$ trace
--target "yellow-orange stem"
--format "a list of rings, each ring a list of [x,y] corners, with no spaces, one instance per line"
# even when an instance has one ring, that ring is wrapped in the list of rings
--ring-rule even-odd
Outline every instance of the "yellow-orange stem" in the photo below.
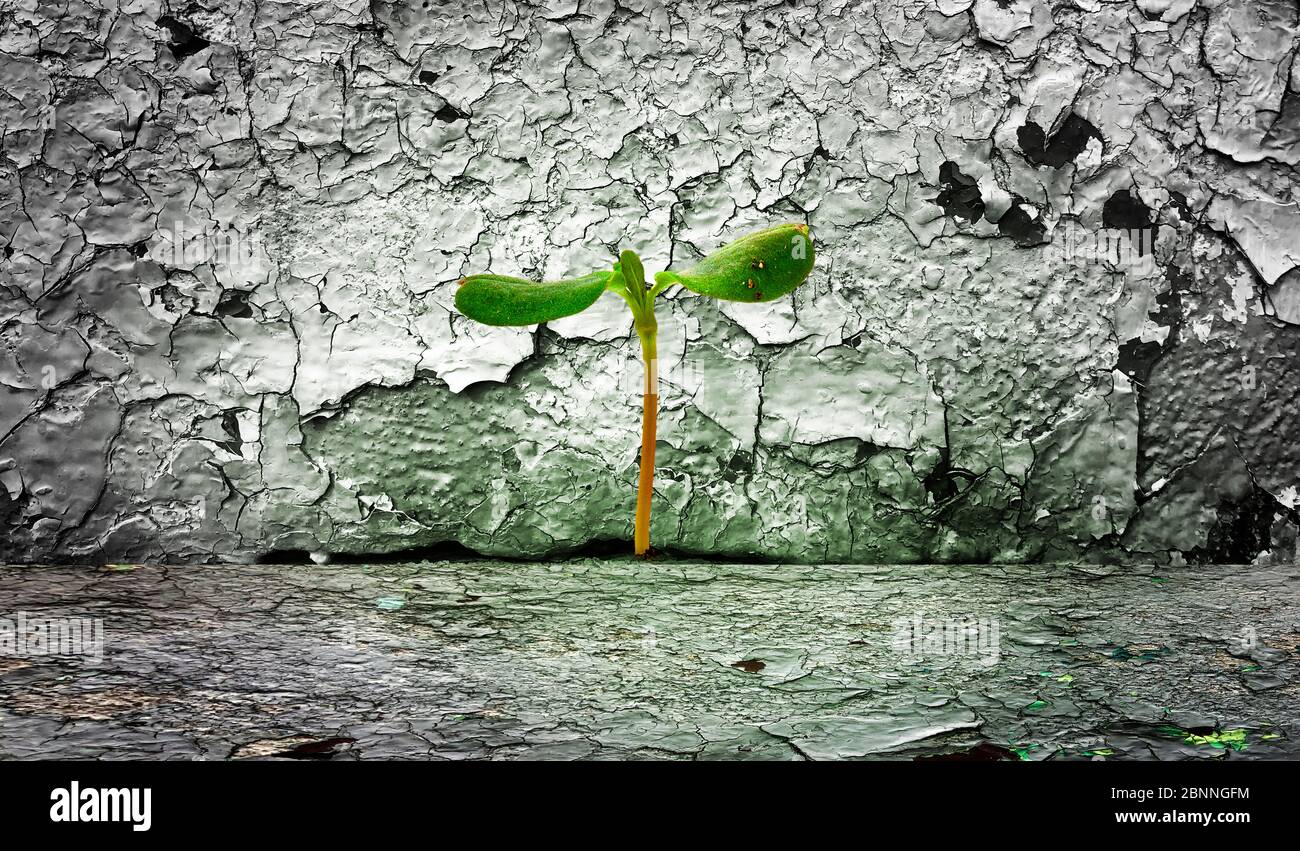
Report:
[[[640,339],[644,369],[642,436],[634,528],[634,553],[640,557],[645,556],[649,550],[651,507],[654,472],[658,393],[657,326],[652,307],[637,312],[636,328]]]
[[[657,410],[657,394],[645,393],[643,399],[642,439],[635,518],[634,535],[635,555],[644,557],[649,549],[651,506],[655,457]]]

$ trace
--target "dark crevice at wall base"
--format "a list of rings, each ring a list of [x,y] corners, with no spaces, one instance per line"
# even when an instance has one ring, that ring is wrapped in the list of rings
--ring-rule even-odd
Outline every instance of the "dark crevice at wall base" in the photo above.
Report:
[[[423,562],[456,562],[479,561],[534,563],[560,562],[584,559],[615,560],[623,559],[634,560],[631,540],[599,539],[546,557],[515,557],[486,554],[452,541],[388,552],[352,553],[313,553],[302,550],[274,550],[259,554],[256,564],[300,565],[309,564],[385,564]],[[721,555],[674,547],[652,548],[647,562],[704,562],[724,564],[781,564],[790,561],[763,555]]]
[[[349,564],[422,562],[458,562],[484,560],[492,558],[453,541],[424,546],[381,553],[311,553],[301,550],[274,550],[259,555],[256,561],[260,564],[311,564],[330,563]]]

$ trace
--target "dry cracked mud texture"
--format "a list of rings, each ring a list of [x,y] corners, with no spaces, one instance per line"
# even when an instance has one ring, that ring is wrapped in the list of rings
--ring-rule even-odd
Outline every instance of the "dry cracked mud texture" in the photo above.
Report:
[[[1292,428],[1300,325],[1300,71],[1296,4],[1239,0],[940,0],[936,2],[358,2],[6,0],[0,8],[0,559],[226,561],[467,548],[488,555],[547,556],[630,539],[639,382],[629,316],[610,296],[591,312],[535,329],[487,329],[464,320],[450,306],[456,279],[475,270],[554,277],[607,264],[619,247],[635,247],[653,269],[695,257],[754,224],[806,220],[819,241],[819,267],[794,298],[768,305],[722,305],[671,292],[662,315],[665,390],[654,542],[675,552],[795,561],[897,562],[1070,560],[1283,561],[1295,558],[1300,455]],[[1068,247],[1105,231],[1151,235],[1140,263],[1116,263]]]
[[[579,759],[1295,759],[1299,753],[1300,570],[1293,566],[1186,566],[1166,573],[1127,566],[798,566],[635,563],[626,562],[385,564],[308,567],[290,572],[269,564],[217,570],[206,567],[0,568],[0,594],[33,624],[55,617],[102,620],[103,657],[42,655],[0,659],[0,758]]]

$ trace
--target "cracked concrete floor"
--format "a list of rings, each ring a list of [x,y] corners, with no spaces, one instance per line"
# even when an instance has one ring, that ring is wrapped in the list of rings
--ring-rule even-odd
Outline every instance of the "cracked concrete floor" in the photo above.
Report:
[[[103,658],[40,655],[0,656],[0,758],[599,759],[1223,759],[1295,757],[1300,705],[1296,698],[1300,568],[1289,566],[1143,568],[1095,566],[790,566],[581,560],[561,563],[492,562],[206,568],[121,565],[0,569],[0,597],[10,602],[2,617],[103,619]]]

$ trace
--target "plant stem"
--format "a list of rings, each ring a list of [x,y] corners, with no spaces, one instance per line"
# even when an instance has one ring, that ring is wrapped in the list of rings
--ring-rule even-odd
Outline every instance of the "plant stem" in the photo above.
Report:
[[[645,376],[643,398],[642,437],[634,530],[634,551],[637,556],[645,556],[649,548],[651,507],[655,457],[658,395],[657,340],[657,325],[651,304],[648,310],[637,318],[636,327],[641,344]]]

